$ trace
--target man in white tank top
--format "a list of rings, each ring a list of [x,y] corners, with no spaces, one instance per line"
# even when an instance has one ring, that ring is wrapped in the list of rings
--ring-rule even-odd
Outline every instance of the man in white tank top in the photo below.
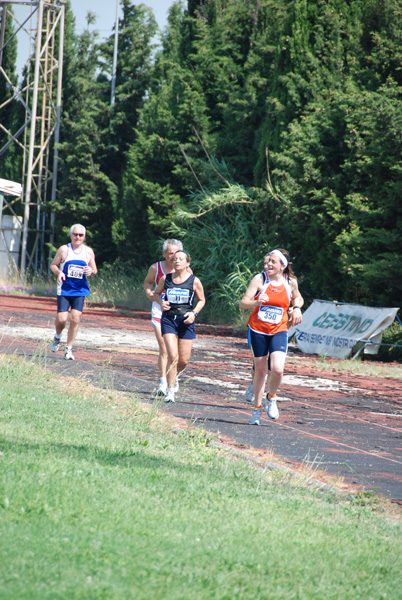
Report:
[[[175,252],[183,249],[182,241],[174,239],[168,239],[164,241],[162,253],[164,260],[156,263],[150,266],[146,277],[143,283],[145,292],[148,298],[152,303],[152,323],[155,335],[159,348],[158,365],[160,380],[159,387],[157,391],[157,395],[166,395],[167,387],[166,369],[168,357],[166,347],[161,332],[161,309],[158,303],[154,302],[154,292],[162,276],[175,272],[172,260]]]
[[[84,244],[86,229],[83,225],[75,224],[70,229],[71,243],[62,246],[58,249],[50,267],[53,274],[57,276],[57,315],[55,325],[56,332],[50,347],[51,351],[55,352],[59,350],[62,333],[66,325],[70,313],[70,322],[65,350],[64,358],[68,360],[74,360],[75,358],[72,352],[72,347],[77,335],[85,298],[90,294],[87,278],[97,273],[94,251]]]

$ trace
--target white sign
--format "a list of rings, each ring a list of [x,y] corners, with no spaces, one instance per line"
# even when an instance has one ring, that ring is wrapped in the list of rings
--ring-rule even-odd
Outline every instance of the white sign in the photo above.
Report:
[[[0,178],[0,192],[4,193],[5,194],[16,196],[21,196],[22,192],[22,184]]]
[[[366,341],[381,342],[381,332],[393,323],[399,308],[380,308],[318,300],[314,301],[304,313],[302,323],[289,329],[289,339],[294,333],[298,346],[303,352],[341,358],[348,358],[353,348],[357,342]],[[378,352],[378,346],[372,347],[368,346],[368,353]]]

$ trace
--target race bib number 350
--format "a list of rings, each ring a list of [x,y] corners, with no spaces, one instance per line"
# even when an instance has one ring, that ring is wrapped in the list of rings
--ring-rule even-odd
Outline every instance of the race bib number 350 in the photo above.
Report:
[[[69,264],[68,267],[68,272],[67,270],[68,277],[78,279],[82,279],[84,275],[84,267],[79,265]]]
[[[263,321],[263,322],[277,325],[280,324],[283,314],[283,309],[278,307],[262,305],[258,312],[258,316],[259,320]]]

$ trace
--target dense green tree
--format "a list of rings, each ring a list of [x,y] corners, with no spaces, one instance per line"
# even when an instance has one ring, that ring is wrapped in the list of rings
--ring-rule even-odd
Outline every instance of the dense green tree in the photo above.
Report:
[[[237,0],[233,2],[212,1],[202,6],[193,13],[198,16],[198,34],[193,41],[193,52],[189,58],[201,81],[207,97],[211,118],[211,131],[214,143],[211,150],[228,162],[238,181],[251,186],[254,182],[255,164],[261,137],[261,129],[266,113],[266,99],[269,93],[273,69],[275,65],[278,36],[281,23],[286,16],[284,2],[278,1],[252,2]]]
[[[369,302],[396,305],[402,290],[400,258],[402,250],[402,205],[400,201],[402,194],[402,88],[391,78],[377,90],[366,94],[364,98],[360,95],[353,97],[353,104],[345,116],[345,129],[348,134],[346,141],[348,148],[348,155],[342,167],[342,172],[347,184],[347,192],[344,197],[345,205],[344,226],[334,242],[339,256],[342,278],[347,281],[346,296],[364,303]]]
[[[105,110],[102,94],[97,83],[99,47],[96,41],[97,35],[87,30],[77,37],[70,30],[66,36],[67,62],[64,81],[63,114],[59,152],[59,181],[57,199],[52,209],[56,211],[58,229],[71,225],[72,219],[88,227],[88,239],[95,249],[100,262],[110,257],[112,248],[110,225],[113,219],[113,201],[117,192],[116,187],[107,175],[103,172],[99,163],[99,156],[104,150],[105,141],[102,137],[101,116]]]
[[[118,36],[118,50],[115,86],[113,105],[111,105],[111,95],[113,64],[113,57],[115,37],[114,32],[100,48],[101,71],[97,81],[104,94],[103,98],[106,109],[103,115],[102,125],[104,129],[103,135],[107,142],[101,161],[103,171],[120,187],[122,178],[125,171],[127,150],[135,140],[135,131],[138,124],[139,112],[144,102],[150,83],[153,54],[155,47],[154,37],[157,31],[157,24],[151,9],[142,4],[138,5],[133,5],[130,0],[123,0],[122,5],[123,15],[119,21]]]
[[[8,5],[3,5],[0,9],[0,25],[4,18],[4,41],[6,44],[4,49],[0,50],[2,71],[0,75],[0,121],[2,126],[0,129],[0,149],[4,148],[0,158],[0,177],[7,179],[19,181],[21,178],[21,169],[22,161],[20,157],[21,152],[17,150],[15,142],[5,148],[12,136],[16,134],[21,125],[19,123],[17,101],[12,99],[15,95],[17,88],[16,62],[17,58],[17,43],[16,38],[11,39],[14,32],[14,28],[12,18],[12,7]]]
[[[400,56],[398,41],[401,34],[401,21],[397,30],[395,26],[401,7],[401,2],[373,2],[366,3],[328,3],[315,19],[306,21],[314,32],[310,37],[310,55],[320,59],[316,69],[306,70],[303,79],[306,83],[295,89],[313,89],[313,93],[301,104],[297,93],[292,93],[299,107],[290,120],[282,124],[277,143],[273,139],[272,168],[277,191],[291,205],[288,218],[289,232],[289,245],[300,259],[307,295],[368,303],[388,303],[401,289],[398,256],[400,249],[398,233],[401,211],[397,198],[400,191],[401,123],[400,69],[395,69],[394,54],[384,49],[394,44],[395,54]],[[287,90],[293,77],[291,73],[280,79]],[[297,75],[304,70],[297,68]]]
[[[185,202],[190,189],[204,185],[191,172],[204,154],[200,144],[200,139],[213,153],[224,157],[230,165],[231,171],[242,182],[252,184],[261,111],[265,106],[266,77],[258,77],[259,61],[253,57],[254,40],[258,34],[260,6],[243,0],[231,2],[189,3],[188,10],[183,13],[182,6],[178,3],[171,8],[167,30],[163,37],[163,51],[157,55],[149,94],[141,115],[137,139],[130,149],[128,166],[124,180],[120,219],[115,224],[115,237],[120,236],[119,244],[128,243],[133,253],[135,246],[141,245],[138,236],[130,240],[127,233],[133,226],[146,234],[146,239],[152,242],[170,223],[172,213],[181,201]],[[148,248],[142,243],[142,252],[150,252]],[[270,2],[267,10],[275,4]]]
[[[161,53],[157,56],[147,100],[141,112],[135,140],[128,153],[128,162],[123,182],[122,196],[119,205],[119,213],[114,225],[114,238],[122,254],[140,262],[149,261],[154,251],[155,242],[164,232],[171,219],[172,211],[187,194],[196,181],[186,163],[186,157],[193,159],[202,153],[195,132],[206,129],[205,103],[202,89],[191,71],[182,67],[177,59],[179,49],[174,39],[179,39],[183,19],[180,7],[176,5],[170,10],[170,30],[164,41],[165,53]]]

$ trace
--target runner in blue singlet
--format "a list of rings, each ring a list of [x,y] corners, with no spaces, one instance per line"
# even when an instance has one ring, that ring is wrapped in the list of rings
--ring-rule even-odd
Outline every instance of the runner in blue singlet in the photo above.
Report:
[[[90,293],[87,277],[98,273],[93,250],[84,244],[86,229],[83,225],[75,224],[70,229],[71,243],[62,246],[58,249],[50,267],[53,274],[57,276],[57,315],[55,324],[56,332],[50,347],[51,351],[55,352],[59,350],[62,333],[66,325],[70,308],[70,322],[64,356],[66,360],[75,360],[72,350],[72,346],[77,334],[85,299]]]

